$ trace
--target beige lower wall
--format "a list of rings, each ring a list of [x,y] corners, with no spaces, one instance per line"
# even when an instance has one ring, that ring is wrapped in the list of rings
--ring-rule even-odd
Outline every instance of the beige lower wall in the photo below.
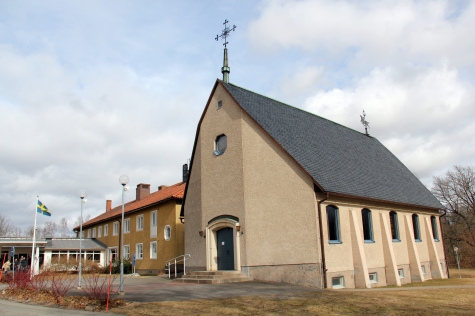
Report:
[[[355,272],[355,270],[346,270],[348,271],[329,272],[328,271],[326,275],[327,281],[327,288],[332,288],[332,279],[335,278],[343,277],[344,279],[344,288],[354,288],[356,287],[354,278]]]
[[[401,264],[403,265],[398,265],[398,270],[401,269],[403,269],[404,273],[404,277],[402,278],[400,278],[401,284],[405,284],[410,283],[412,282],[411,277],[410,265],[408,264]]]
[[[370,274],[373,273],[377,273],[377,282],[370,282],[372,288],[375,287],[387,286],[386,273],[386,268],[384,267],[380,267],[378,268],[372,268],[368,269],[368,273]]]
[[[261,266],[242,267],[242,272],[258,281],[275,282],[293,284],[301,286],[306,286],[319,288],[323,288],[323,283],[321,264],[296,264],[294,265],[283,265]]]
[[[398,279],[403,284],[428,279],[444,277],[444,272],[439,276],[431,260],[429,248],[431,244],[426,241],[432,236],[431,227],[424,224],[432,216],[439,216],[436,212],[416,208],[387,206],[381,203],[372,203],[342,198],[330,198],[321,205],[325,254],[327,273],[327,284],[330,289],[332,277],[345,276],[345,287],[366,287],[385,286],[394,283],[394,266],[404,269],[404,278]],[[361,212],[363,208],[371,209],[374,242],[367,243],[363,242],[362,247],[356,247],[352,240],[352,227],[349,213],[356,211],[356,226],[358,235],[363,235]],[[396,211],[398,218],[398,224],[400,241],[393,241],[390,235],[390,240],[386,242],[387,247],[391,248],[393,254],[384,256],[382,224],[381,216],[386,219],[389,226],[389,211]],[[326,205],[333,205],[339,209],[340,239],[341,243],[329,243],[326,210]],[[412,224],[408,226],[407,219],[414,213],[419,215],[419,226],[422,242],[411,243],[412,233]],[[378,282],[367,285],[362,277],[372,272],[378,272]],[[435,241],[433,247],[440,256],[440,261],[435,264],[445,263],[442,246],[442,241]],[[415,267],[425,265],[426,274],[421,276]],[[387,274],[392,272],[387,268],[393,266],[392,279],[390,283]],[[355,258],[359,258],[360,264],[356,267]],[[410,258],[419,258],[417,262],[412,262]],[[414,245],[413,249],[407,248],[410,243]],[[356,286],[355,278],[361,281]],[[348,254],[342,261],[342,254]],[[440,227],[438,227],[440,240],[441,236]],[[385,262],[388,258],[395,261]],[[413,255],[415,250],[417,256]]]

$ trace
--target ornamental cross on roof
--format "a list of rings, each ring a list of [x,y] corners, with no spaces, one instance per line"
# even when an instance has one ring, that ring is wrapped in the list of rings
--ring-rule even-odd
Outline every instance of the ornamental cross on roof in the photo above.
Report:
[[[363,124],[365,128],[365,134],[369,136],[367,129],[369,128],[369,122],[365,120],[366,115],[364,109],[363,111],[363,115],[360,115],[362,125]]]
[[[220,39],[218,38],[222,38],[224,41],[223,45],[224,45],[226,49],[227,47],[226,45],[228,44],[227,39],[227,38],[232,30],[233,32],[236,28],[236,26],[234,24],[232,28],[231,28],[227,26],[227,22],[228,23],[230,22],[226,19],[225,18],[225,22],[222,24],[226,26],[225,27],[222,31],[221,35],[217,35],[215,39],[217,41]]]

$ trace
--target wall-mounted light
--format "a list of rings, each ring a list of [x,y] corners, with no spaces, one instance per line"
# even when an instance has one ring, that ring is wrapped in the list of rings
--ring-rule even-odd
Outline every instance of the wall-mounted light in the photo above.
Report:
[[[201,237],[203,237],[203,231],[199,231],[200,238]]]

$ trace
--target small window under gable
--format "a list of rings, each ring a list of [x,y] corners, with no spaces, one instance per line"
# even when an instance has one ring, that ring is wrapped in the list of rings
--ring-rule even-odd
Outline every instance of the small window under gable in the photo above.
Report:
[[[222,101],[220,101],[222,100],[218,101],[217,105],[217,109],[220,109],[222,106]]]
[[[215,141],[215,149],[214,154],[217,156],[224,154],[225,150],[226,152],[227,144],[227,139],[226,135],[222,134],[217,137]]]

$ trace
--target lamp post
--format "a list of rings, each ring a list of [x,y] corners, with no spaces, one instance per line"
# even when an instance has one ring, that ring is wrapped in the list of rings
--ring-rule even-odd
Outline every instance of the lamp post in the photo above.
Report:
[[[81,289],[81,285],[82,267],[82,234],[83,214],[83,205],[86,201],[85,197],[86,195],[86,191],[82,189],[78,193],[79,196],[81,200],[81,206],[80,225],[80,231],[79,235],[80,239],[80,244],[79,263],[78,282],[78,289]]]
[[[121,231],[121,242],[119,246],[120,254],[120,289],[119,294],[122,295],[124,294],[123,288],[124,276],[124,270],[123,261],[124,253],[123,255],[124,249],[124,231],[123,227],[124,219],[124,196],[125,192],[128,188],[125,186],[128,182],[130,178],[126,175],[122,175],[119,177],[119,181],[122,185],[122,219],[120,227]]]
[[[461,278],[460,268],[459,257],[459,248],[455,246],[453,247],[455,248],[453,248],[456,254],[457,265],[458,265],[459,278]]]

